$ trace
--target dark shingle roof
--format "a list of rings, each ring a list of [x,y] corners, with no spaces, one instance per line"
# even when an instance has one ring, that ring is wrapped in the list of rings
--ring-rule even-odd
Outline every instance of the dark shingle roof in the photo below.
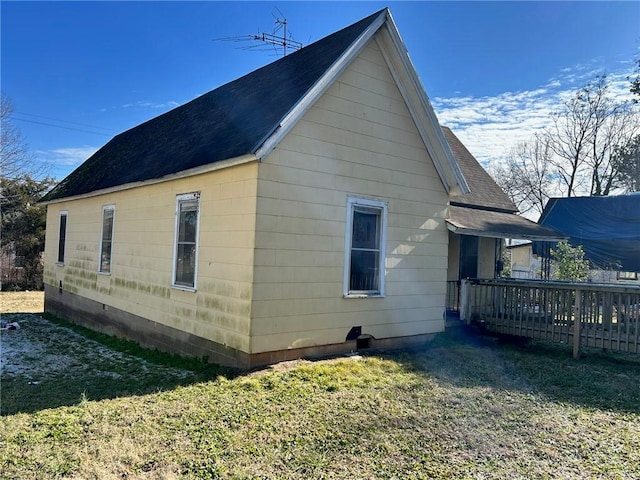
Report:
[[[551,228],[546,227],[513,213],[499,212],[459,206],[450,206],[450,217],[447,222],[454,227],[455,233],[498,238],[511,238],[541,240],[560,240],[565,236]]]
[[[516,212],[517,208],[510,198],[508,197],[450,129],[446,127],[442,127],[443,132],[450,147],[470,188],[470,193],[462,195],[453,195],[450,197],[451,205],[472,206],[491,210],[509,212]]]
[[[282,119],[350,46],[385,9],[300,50],[201,96],[185,104],[116,136],[67,177],[41,200],[48,201],[75,196],[130,183],[155,179],[223,160],[253,153],[278,126]]]

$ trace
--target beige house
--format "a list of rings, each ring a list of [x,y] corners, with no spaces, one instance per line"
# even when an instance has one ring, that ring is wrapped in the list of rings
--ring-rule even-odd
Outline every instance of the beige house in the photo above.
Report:
[[[165,350],[206,357],[213,362],[245,368],[308,355],[328,354],[375,346],[416,344],[443,330],[449,235],[446,220],[450,193],[468,189],[412,65],[389,11],[385,9],[298,51],[113,138],[44,198],[48,208],[45,265],[45,310],[60,317]]]
[[[543,276],[541,273],[542,266],[539,257],[533,254],[533,244],[529,242],[506,246],[509,253],[511,268],[511,278],[528,279],[539,279]]]

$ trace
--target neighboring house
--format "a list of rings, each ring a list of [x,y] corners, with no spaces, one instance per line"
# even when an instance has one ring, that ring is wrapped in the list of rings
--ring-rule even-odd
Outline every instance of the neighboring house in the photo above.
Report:
[[[553,198],[547,203],[538,223],[562,232],[573,246],[582,246],[586,256],[594,270],[590,273],[590,280],[596,282],[610,282],[614,281],[633,282],[637,281],[640,270],[640,192],[624,195],[600,197],[583,197]]]
[[[533,243],[529,241],[523,243],[513,244],[506,247],[509,254],[511,273],[511,278],[522,279],[544,279],[545,268],[547,264],[537,255],[532,252]]]
[[[96,329],[134,339],[140,343],[244,368],[304,356],[350,351],[358,347],[405,345],[424,341],[443,330],[449,236],[446,220],[450,193],[468,190],[387,8],[317,42],[113,138],[42,199],[48,206],[45,264],[45,311]]]
[[[447,311],[455,311],[459,310],[460,294],[460,279],[475,278],[491,279],[500,276],[503,268],[503,251],[506,239],[537,240],[550,241],[563,239],[563,235],[551,228],[543,226],[518,215],[516,206],[448,127],[442,129],[471,192],[466,193],[452,194],[450,198],[450,214],[447,220],[449,232],[447,287]]]
[[[24,257],[16,255],[14,250],[12,249],[8,251],[0,251],[0,281],[3,289],[21,284],[25,278],[23,264],[24,266]]]

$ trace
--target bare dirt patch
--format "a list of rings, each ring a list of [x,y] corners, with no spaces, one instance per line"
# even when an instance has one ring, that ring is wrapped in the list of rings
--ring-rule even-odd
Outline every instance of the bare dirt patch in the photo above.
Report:
[[[12,313],[40,313],[44,312],[44,292],[40,291],[26,291],[22,292],[0,292],[0,315]]]

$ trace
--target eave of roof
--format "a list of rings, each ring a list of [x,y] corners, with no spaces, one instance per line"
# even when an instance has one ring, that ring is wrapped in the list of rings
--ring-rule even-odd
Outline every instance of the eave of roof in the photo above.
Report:
[[[451,205],[449,215],[446,221],[449,230],[456,234],[495,238],[512,238],[532,240],[559,241],[566,238],[563,234],[551,228],[545,227],[516,214],[477,209]]]
[[[258,161],[258,158],[253,155],[245,155],[235,158],[227,159],[180,171],[160,177],[137,182],[131,182],[75,195],[49,200],[44,197],[38,202],[44,205],[70,201],[113,193],[137,187],[156,184],[194,176],[242,164]]]

